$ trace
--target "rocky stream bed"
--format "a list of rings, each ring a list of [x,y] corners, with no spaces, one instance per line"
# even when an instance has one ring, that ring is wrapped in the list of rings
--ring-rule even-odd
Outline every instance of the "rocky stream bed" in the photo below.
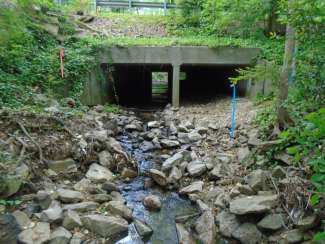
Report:
[[[103,106],[96,106],[81,117],[38,116],[27,113],[9,113],[4,111],[0,112],[0,146],[7,164],[1,163],[1,183],[0,192],[3,199],[19,199],[23,202],[17,206],[0,206],[0,243],[8,244],[15,243],[39,244],[44,243],[58,244],[101,243],[207,243],[311,243],[312,234],[317,228],[321,214],[313,212],[308,202],[310,185],[306,178],[310,173],[308,169],[295,167],[287,154],[277,155],[276,164],[269,166],[265,153],[270,146],[276,145],[279,141],[261,141],[258,136],[258,129],[251,125],[252,111],[248,101],[238,101],[243,108],[239,114],[235,141],[230,140],[228,111],[223,111],[222,106],[228,109],[229,100],[221,100],[223,104],[211,104],[213,112],[205,112],[206,106],[193,106],[174,110],[167,106],[164,110],[153,112],[135,112],[126,109],[118,114],[105,113]]]

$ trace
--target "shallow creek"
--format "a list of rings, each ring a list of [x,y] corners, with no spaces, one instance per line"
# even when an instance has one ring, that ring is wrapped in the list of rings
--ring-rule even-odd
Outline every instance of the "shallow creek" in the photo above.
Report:
[[[139,146],[139,141],[125,133],[120,137],[118,138],[124,149],[137,161],[138,165],[139,176],[129,183],[123,183],[122,188],[122,195],[126,200],[129,207],[133,209],[133,216],[146,222],[153,230],[153,234],[146,243],[156,244],[161,243],[175,244],[179,243],[176,229],[175,218],[179,216],[192,215],[198,214],[198,210],[195,205],[192,204],[189,199],[182,198],[175,192],[169,191],[165,191],[158,187],[148,188],[144,186],[146,177],[145,174],[146,170],[158,167],[153,161],[153,153],[147,152],[143,152]],[[162,205],[160,211],[148,211],[143,205],[142,201],[144,197],[151,194],[156,195],[160,197]],[[116,243],[118,244],[137,243],[144,243],[137,233],[133,223],[129,227],[129,235]]]

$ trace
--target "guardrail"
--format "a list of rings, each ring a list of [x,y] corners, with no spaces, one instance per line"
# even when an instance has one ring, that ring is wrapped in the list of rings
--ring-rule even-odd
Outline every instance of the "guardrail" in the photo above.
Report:
[[[128,0],[130,1],[116,0],[96,0],[96,7],[101,7],[120,8],[156,8],[169,9],[178,7],[176,5],[176,4],[167,3],[167,1],[166,0],[163,2],[148,2],[136,1]]]

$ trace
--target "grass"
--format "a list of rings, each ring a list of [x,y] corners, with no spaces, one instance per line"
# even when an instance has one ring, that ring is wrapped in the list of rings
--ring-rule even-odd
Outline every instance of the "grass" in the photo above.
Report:
[[[213,48],[214,47],[259,47],[258,43],[254,40],[246,39],[247,40],[236,38],[226,37],[214,37],[210,36],[200,37],[193,36],[191,37],[140,37],[136,38],[128,37],[116,37],[102,38],[90,37],[85,39],[94,44],[100,45],[113,46],[205,46]]]

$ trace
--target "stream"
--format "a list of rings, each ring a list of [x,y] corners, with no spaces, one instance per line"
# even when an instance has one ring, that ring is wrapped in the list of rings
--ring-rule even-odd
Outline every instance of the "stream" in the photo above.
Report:
[[[139,148],[139,141],[128,133],[124,132],[118,139],[125,151],[132,155],[138,164],[139,176],[129,183],[122,183],[122,195],[126,200],[129,207],[133,209],[133,216],[147,223],[152,228],[153,233],[149,239],[145,243],[151,243],[156,244],[160,243],[177,244],[179,243],[175,223],[175,218],[179,216],[192,215],[198,214],[198,210],[194,204],[193,205],[189,199],[182,198],[175,192],[164,190],[158,187],[145,188],[146,171],[152,168],[158,168],[153,159],[154,152],[145,152]],[[142,202],[144,197],[151,194],[159,196],[162,204],[160,211],[149,211],[144,207]],[[117,244],[144,243],[139,236],[133,224],[129,224],[129,235],[115,243]]]

